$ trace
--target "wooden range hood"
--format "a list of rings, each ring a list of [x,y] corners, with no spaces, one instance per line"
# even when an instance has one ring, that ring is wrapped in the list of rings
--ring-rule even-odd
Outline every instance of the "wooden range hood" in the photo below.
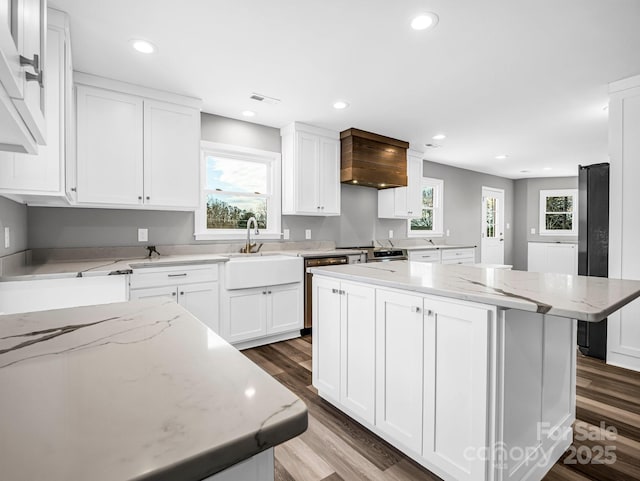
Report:
[[[407,151],[410,143],[368,132],[352,128],[341,132],[341,183],[360,185],[382,189],[407,186]]]

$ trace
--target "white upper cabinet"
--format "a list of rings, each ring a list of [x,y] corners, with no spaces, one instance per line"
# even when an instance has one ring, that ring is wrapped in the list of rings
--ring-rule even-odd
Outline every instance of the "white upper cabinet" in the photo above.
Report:
[[[406,187],[400,187],[388,189],[383,189],[378,191],[378,218],[398,218],[407,219],[421,217],[422,202],[421,195],[421,185],[423,165],[422,154],[415,151],[409,150],[407,153],[407,172],[408,182]]]
[[[323,216],[340,215],[340,142],[338,133],[304,124],[298,122],[294,122],[281,130],[282,142],[282,214],[287,215],[314,215]]]
[[[77,197],[78,203],[104,203],[118,205],[142,204],[144,192],[143,187],[143,100],[137,97],[112,91],[83,86],[77,86],[77,158],[78,176]]]
[[[27,153],[38,153],[37,144],[46,144],[46,135],[44,82],[46,33],[46,0],[0,0],[0,150]]]
[[[181,97],[165,94],[171,98],[167,101],[151,98],[155,91],[85,75],[78,74],[80,81],[76,88],[77,108],[77,203],[102,207],[193,209],[199,205],[199,170],[200,111],[194,104],[194,99],[185,99],[185,104],[180,104]]]
[[[200,123],[200,112],[194,109],[152,100],[144,100],[144,180],[145,204],[163,206],[188,207],[197,206],[199,201],[198,176],[198,169],[194,168],[194,159],[199,159]]]
[[[40,146],[36,155],[7,152],[0,153],[0,193],[9,195],[24,202],[66,204],[66,190],[67,160],[69,156],[70,144],[67,140],[67,133],[70,128],[72,95],[71,53],[68,18],[66,14],[51,8],[48,12],[47,53],[47,64],[44,73],[44,80],[47,93],[46,100],[47,122],[47,145]]]

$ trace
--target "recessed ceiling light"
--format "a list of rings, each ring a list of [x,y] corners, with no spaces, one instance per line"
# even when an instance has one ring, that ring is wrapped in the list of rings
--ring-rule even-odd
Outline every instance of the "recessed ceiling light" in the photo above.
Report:
[[[340,100],[333,103],[333,108],[339,110],[347,108],[349,105],[349,103],[345,101],[341,100]]]
[[[442,140],[446,138],[446,135],[444,134],[437,134],[432,137],[433,140]]]
[[[248,110],[246,110],[242,112],[242,115],[246,117],[253,117],[257,114],[255,112]]]
[[[416,16],[411,22],[411,27],[415,30],[424,30],[435,27],[438,22],[438,17],[436,14],[429,12]]]
[[[151,43],[145,40],[135,39],[131,41],[132,47],[137,51],[141,53],[150,54],[156,52],[156,47]]]
[[[528,170],[522,170],[519,172],[524,173],[530,173],[530,171]]]
[[[544,167],[543,170],[548,171],[552,170],[552,167]]]
[[[497,155],[496,154],[495,159],[501,160],[505,160],[504,159],[508,158],[508,155],[504,154],[499,154],[501,155]]]

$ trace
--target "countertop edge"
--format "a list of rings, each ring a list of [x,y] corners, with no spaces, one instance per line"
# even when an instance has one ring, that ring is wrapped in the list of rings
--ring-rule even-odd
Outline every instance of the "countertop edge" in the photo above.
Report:
[[[292,405],[300,403],[303,407],[299,412],[292,414],[286,418],[260,430],[235,439],[230,443],[224,446],[219,446],[157,471],[147,473],[129,481],[174,481],[178,479],[185,481],[200,481],[250,458],[266,450],[289,440],[305,432],[308,427],[308,409],[303,401],[298,396]]]

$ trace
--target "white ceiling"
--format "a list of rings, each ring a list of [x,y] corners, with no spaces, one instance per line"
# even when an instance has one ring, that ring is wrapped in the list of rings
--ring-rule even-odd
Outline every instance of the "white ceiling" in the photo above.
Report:
[[[607,161],[607,83],[640,73],[640,0],[317,0],[50,0],[50,5],[70,14],[74,69],[201,98],[206,112],[245,120],[240,112],[249,108],[258,114],[250,121],[279,128],[294,120],[338,130],[354,127],[408,141],[429,160],[513,178],[577,175],[577,165]],[[434,11],[440,18],[435,30],[418,32],[408,26],[415,13]],[[131,50],[131,38],[147,38],[159,48],[157,53],[147,56]],[[266,105],[248,99],[253,91],[283,100],[279,105]],[[433,135],[443,132],[448,136],[439,149],[425,148]],[[336,99],[348,100],[350,107],[339,112],[331,107]],[[498,161],[494,156],[505,153],[510,157]]]

